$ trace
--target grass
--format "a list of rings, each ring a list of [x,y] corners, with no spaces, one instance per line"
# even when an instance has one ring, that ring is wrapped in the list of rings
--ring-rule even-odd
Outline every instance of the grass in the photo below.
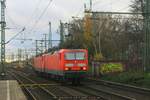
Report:
[[[150,73],[144,72],[146,73],[142,72],[122,72],[124,73],[119,73],[115,74],[107,75],[102,76],[101,79],[110,81],[122,83],[127,84],[133,85],[146,88],[150,88]]]

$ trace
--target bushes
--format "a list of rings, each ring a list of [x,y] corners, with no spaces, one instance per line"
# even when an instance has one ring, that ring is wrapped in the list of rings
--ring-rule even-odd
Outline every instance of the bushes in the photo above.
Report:
[[[123,71],[123,64],[119,63],[106,63],[102,64],[100,68],[100,72],[102,75],[110,73],[121,72]]]
[[[141,87],[150,88],[150,73],[138,72],[123,72],[123,73],[111,75],[106,75],[101,78],[101,79],[111,81],[122,83],[127,84],[133,85]]]

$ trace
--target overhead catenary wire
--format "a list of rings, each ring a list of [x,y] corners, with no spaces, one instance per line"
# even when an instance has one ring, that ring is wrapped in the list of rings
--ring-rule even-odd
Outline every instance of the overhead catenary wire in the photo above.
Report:
[[[116,10],[118,12],[123,10],[126,9],[130,8],[130,6],[128,5],[120,9]]]
[[[98,0],[98,1],[93,2],[93,5],[96,5],[100,3],[98,2],[102,2]]]
[[[32,21],[32,19],[35,15],[36,17],[36,12],[37,12],[42,0],[39,0],[36,5],[35,8],[32,13],[30,17],[29,16],[29,21],[26,21],[28,22],[24,25],[25,27],[29,26],[29,25]]]
[[[76,14],[77,18],[78,17],[82,10],[83,6],[81,6],[81,7],[77,13]]]
[[[25,26],[23,29],[11,38],[4,44],[7,44],[9,43],[13,40],[24,31],[25,31]]]
[[[22,26],[16,23],[9,13],[7,7],[6,10],[6,14],[5,12],[7,20],[6,19],[7,22],[7,27],[6,30],[7,29],[14,29],[18,30],[22,29]],[[12,26],[10,27],[8,27],[8,26]]]
[[[42,17],[45,13],[49,6],[52,1],[53,0],[50,0],[48,4],[44,9],[38,18],[35,22],[32,29],[30,31],[34,30],[34,26],[35,28],[36,26]],[[36,12],[38,8],[41,3],[42,0],[39,0],[35,9],[34,9],[32,14],[29,20],[30,21],[27,21],[28,24],[25,24],[24,27],[24,32],[26,29],[27,31],[27,27],[29,26],[29,23],[28,22],[32,23],[30,22],[32,22],[32,18]],[[9,19],[11,22],[11,23],[15,25],[16,28],[16,26],[14,22],[10,16]],[[19,32],[18,35],[17,34],[13,37],[15,37],[17,35],[18,37],[19,34],[23,32],[23,31],[21,32]]]
[[[14,21],[9,15],[6,11],[7,18],[12,25],[14,25],[15,28],[17,28],[17,25]]]
[[[47,10],[53,0],[50,0],[48,4],[40,15],[38,19],[37,19],[33,25],[33,26],[30,31],[31,32],[32,32],[39,22]]]
[[[52,1],[53,0],[50,0],[48,4],[44,9],[34,24],[32,29],[30,31],[34,30],[34,29],[42,17],[45,13]],[[26,23],[24,27],[24,28],[13,37],[8,41],[4,44],[7,44],[17,37],[19,35],[26,30],[27,26]],[[30,18],[31,18],[30,20],[29,18],[30,21],[29,22],[33,21],[31,20],[32,18],[36,11],[37,11],[38,7],[40,4],[40,2],[43,0],[39,0],[39,2],[38,1],[37,5]],[[15,23],[14,22],[10,17],[11,23]]]
[[[104,3],[100,6],[98,7],[102,7],[100,8],[105,7],[111,5],[112,6],[113,3],[112,0],[109,1],[111,2],[105,3]],[[99,1],[95,1],[93,4],[93,6],[95,6],[99,4],[101,4],[99,3],[103,1],[100,0]],[[122,0],[117,0],[117,2],[115,2],[115,4],[120,2]],[[111,7],[111,8],[112,8],[113,7]]]

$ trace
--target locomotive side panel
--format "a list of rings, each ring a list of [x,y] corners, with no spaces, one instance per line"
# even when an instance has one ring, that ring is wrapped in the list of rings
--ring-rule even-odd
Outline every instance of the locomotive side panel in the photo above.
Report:
[[[34,58],[34,69],[37,71],[41,72],[43,70],[40,68],[44,67],[42,65],[43,61],[42,63],[42,57],[38,57]]]
[[[61,59],[60,58],[59,53],[56,53],[52,55],[46,55],[45,66],[45,72],[50,74],[57,75],[62,75],[62,72],[60,62]]]
[[[80,82],[80,80],[87,76],[88,64],[88,55],[87,50],[81,49],[70,50],[68,49],[62,49],[52,54],[45,54],[41,56],[37,57],[34,58],[34,66],[36,70],[40,72],[44,72],[44,74],[48,74],[52,76],[52,78],[58,78],[62,80],[70,80],[74,83],[75,82]],[[57,77],[60,76],[62,77]]]

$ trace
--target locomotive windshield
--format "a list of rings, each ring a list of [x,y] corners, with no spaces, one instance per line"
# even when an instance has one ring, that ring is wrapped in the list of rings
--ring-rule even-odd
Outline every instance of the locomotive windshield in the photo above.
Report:
[[[65,53],[65,60],[84,60],[85,58],[85,53],[83,52],[67,52],[69,53]]]
[[[66,53],[65,55],[65,59],[68,60],[74,60],[75,58],[75,54],[73,53]]]

